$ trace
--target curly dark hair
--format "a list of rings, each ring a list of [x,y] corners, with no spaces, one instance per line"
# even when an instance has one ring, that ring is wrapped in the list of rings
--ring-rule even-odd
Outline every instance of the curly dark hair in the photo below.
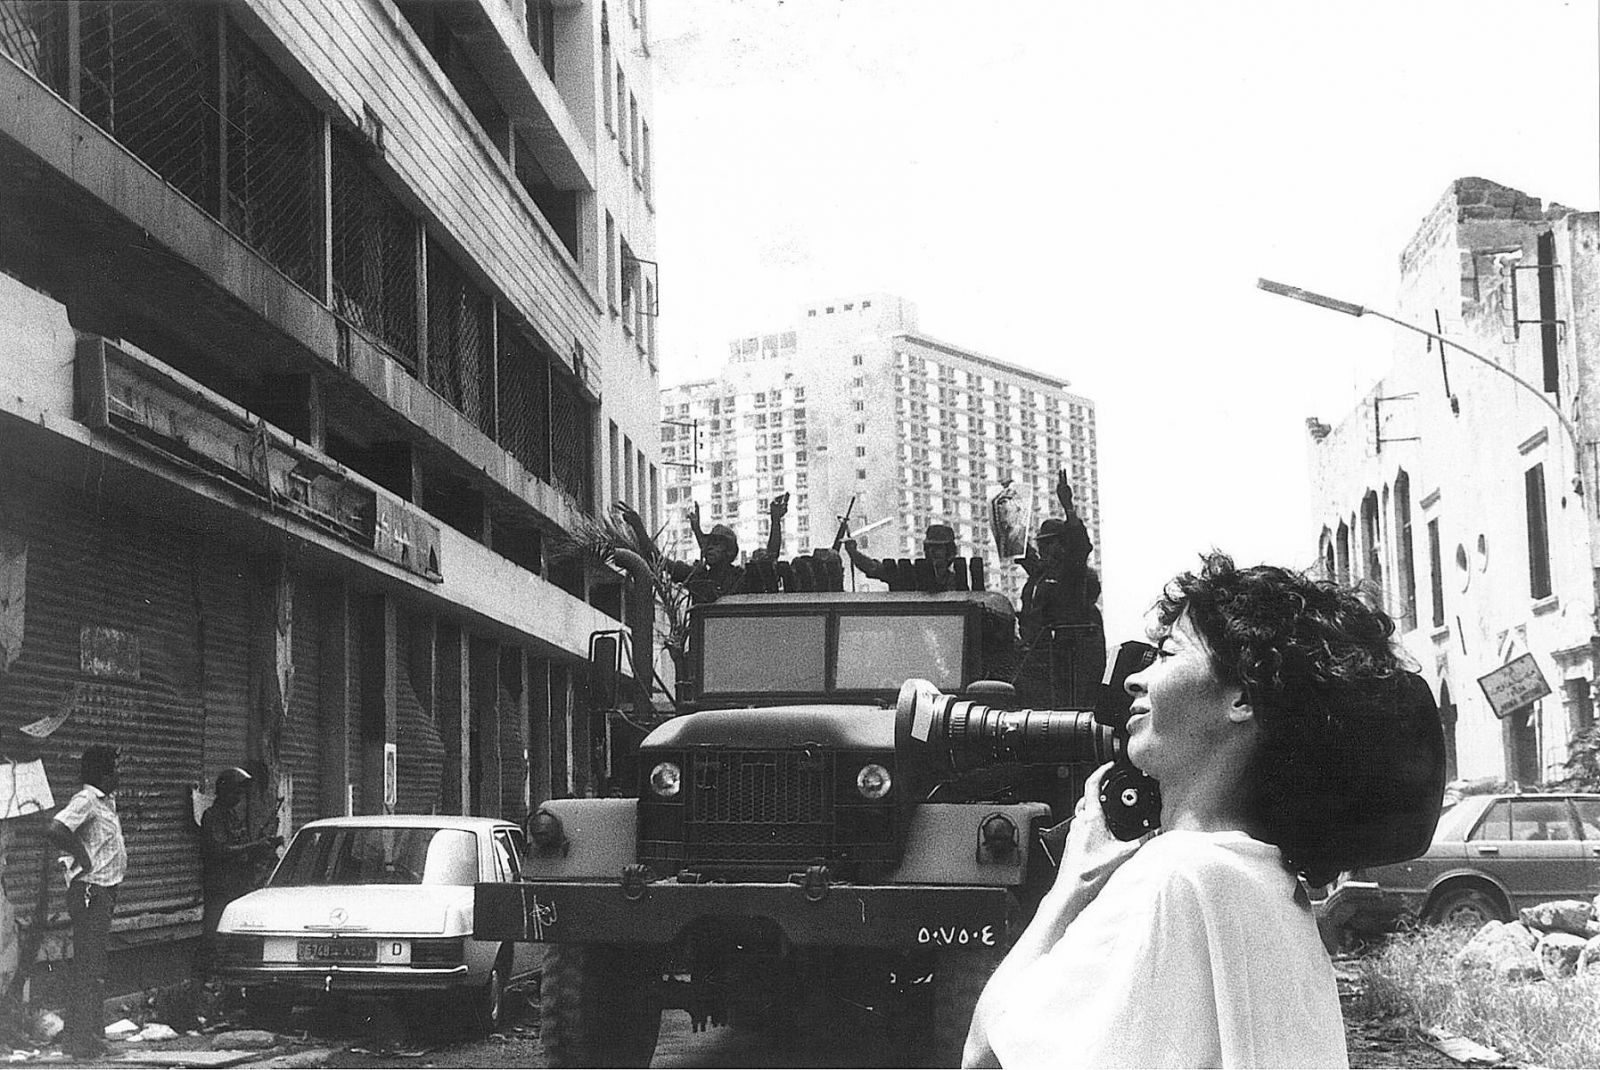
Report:
[[[1200,572],[1186,572],[1169,582],[1155,608],[1163,630],[1185,615],[1209,648],[1213,670],[1223,683],[1241,687],[1255,714],[1258,746],[1247,768],[1242,799],[1251,835],[1279,846],[1289,867],[1316,886],[1332,880],[1340,871],[1384,853],[1370,842],[1386,800],[1398,810],[1415,807],[1411,797],[1431,791],[1433,753],[1425,721],[1410,716],[1420,705],[1414,688],[1427,686],[1408,672],[1393,643],[1394,623],[1385,613],[1367,604],[1355,589],[1278,566],[1236,567],[1231,557],[1216,551],[1203,556]],[[1404,824],[1406,814],[1389,815]]]

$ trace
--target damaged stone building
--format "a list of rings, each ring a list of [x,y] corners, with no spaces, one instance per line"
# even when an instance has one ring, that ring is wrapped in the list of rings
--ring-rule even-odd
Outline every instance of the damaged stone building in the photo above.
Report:
[[[1337,426],[1308,420],[1318,560],[1328,576],[1370,582],[1396,620],[1407,649],[1432,684],[1444,711],[1451,777],[1498,779],[1531,787],[1561,776],[1571,736],[1592,725],[1596,653],[1596,520],[1600,494],[1595,452],[1600,433],[1600,213],[1564,208],[1480,177],[1454,181],[1401,254],[1396,318],[1442,335],[1466,350],[1396,328],[1393,367]]]
[[[651,65],[644,2],[520,0],[182,3],[0,0],[0,625],[0,740],[14,757],[19,725],[59,718],[39,750],[57,804],[76,790],[77,754],[91,742],[121,749],[120,807],[131,863],[114,926],[113,991],[144,987],[182,972],[200,921],[194,790],[233,764],[262,773],[258,812],[288,832],[319,815],[433,811],[522,817],[544,797],[606,790],[611,724],[587,704],[584,668],[591,634],[619,629],[625,606],[617,576],[560,554],[562,541],[615,498],[657,516]],[[60,886],[36,914],[42,837],[22,829],[4,869],[5,892],[50,959],[62,955]],[[626,459],[627,482],[605,476],[620,439],[640,445]]]

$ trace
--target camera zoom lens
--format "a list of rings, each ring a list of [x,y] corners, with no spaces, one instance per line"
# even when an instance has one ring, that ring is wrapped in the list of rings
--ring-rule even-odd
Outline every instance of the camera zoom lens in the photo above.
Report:
[[[1111,732],[1095,723],[1092,711],[1006,710],[957,699],[936,705],[934,722],[943,722],[944,738],[953,766],[958,769],[995,762],[1011,762],[1029,764],[1052,764],[1076,762],[1102,763],[1111,759]]]

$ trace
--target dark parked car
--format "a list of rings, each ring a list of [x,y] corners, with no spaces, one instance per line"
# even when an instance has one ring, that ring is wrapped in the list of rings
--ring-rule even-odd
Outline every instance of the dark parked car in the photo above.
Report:
[[[1600,890],[1600,794],[1481,794],[1464,798],[1445,811],[1427,853],[1411,861],[1360,870],[1344,875],[1318,907],[1326,932],[1329,926],[1360,932],[1384,931],[1406,916],[1434,923],[1478,926],[1490,920],[1508,921],[1522,908],[1557,899],[1592,899]]]

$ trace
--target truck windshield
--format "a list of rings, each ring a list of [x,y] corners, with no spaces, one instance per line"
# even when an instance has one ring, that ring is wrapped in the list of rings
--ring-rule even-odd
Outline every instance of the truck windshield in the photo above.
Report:
[[[704,624],[703,693],[749,694],[754,693],[823,695],[832,691],[895,691],[908,677],[924,677],[943,690],[958,690],[963,681],[966,618],[960,615],[867,613],[835,612],[838,647],[830,686],[828,675],[828,613],[804,614],[706,616]]]
[[[897,616],[841,613],[839,620],[839,645],[835,687],[840,690],[896,689],[911,676],[925,678],[942,690],[956,690],[962,686],[964,617],[944,615]]]
[[[770,617],[744,616],[708,618],[705,623],[704,691],[713,693],[726,692],[819,693],[825,691],[825,617],[820,615],[783,615]]]

